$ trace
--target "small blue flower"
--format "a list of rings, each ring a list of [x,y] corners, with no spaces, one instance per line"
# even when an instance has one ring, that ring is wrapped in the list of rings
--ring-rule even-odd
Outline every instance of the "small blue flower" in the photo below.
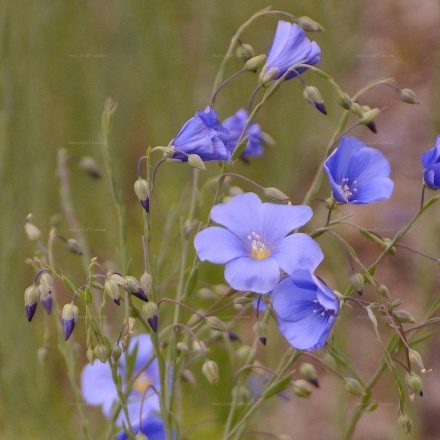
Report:
[[[143,421],[141,426],[139,430],[139,423],[133,425],[133,429],[136,434],[141,432],[150,440],[166,440],[166,433],[164,425],[162,421],[159,417],[153,416],[147,420],[143,420]],[[117,435],[116,440],[129,440],[128,436],[123,430]]]
[[[312,210],[307,206],[297,206],[268,203],[263,203],[255,193],[245,193],[236,196],[228,202],[214,206],[211,212],[211,219],[224,227],[215,226],[204,229],[196,235],[194,244],[199,257],[202,261],[206,260],[216,264],[225,264],[225,278],[232,288],[241,291],[249,291],[259,293],[269,293],[280,280],[280,270],[290,273],[299,269],[314,270],[324,258],[319,246],[309,235],[302,233],[287,234],[306,223],[312,218]]]
[[[240,136],[244,128],[249,115],[247,111],[243,109],[239,109],[236,113],[225,120],[223,122],[224,127],[229,130],[230,136],[230,143],[232,147],[231,154],[236,147]],[[248,143],[242,154],[242,158],[253,157],[257,157],[263,155],[263,145],[261,129],[259,124],[251,123],[247,129],[245,134],[248,138]]]
[[[273,71],[273,79],[278,79],[291,67],[300,62],[304,64],[315,65],[320,62],[320,49],[317,43],[308,39],[305,32],[300,26],[284,21],[279,21],[274,39],[267,56],[266,65],[264,66],[262,76],[269,74]],[[294,77],[306,70],[306,68],[303,67],[296,69],[296,72],[291,72],[286,76],[286,80]]]
[[[354,137],[347,136],[342,138],[338,147],[329,157],[326,161],[324,167],[328,175],[333,196],[337,202],[355,204],[366,204],[386,200],[390,198],[393,190],[393,182],[389,177],[391,168],[389,162],[379,150],[369,147],[360,140]]]
[[[421,160],[423,165],[423,178],[425,185],[434,190],[440,189],[440,135],[438,135],[436,141],[436,145],[431,149],[426,152],[421,156]]]
[[[208,106],[203,112],[197,112],[194,117],[188,120],[171,143],[176,150],[172,158],[186,161],[189,154],[198,154],[202,160],[207,161],[217,160],[218,161],[226,161],[230,159],[229,134],[228,130],[224,127],[218,119],[216,112]]]
[[[282,280],[274,290],[272,296],[272,304],[278,316],[278,328],[290,345],[299,350],[315,350],[321,348],[326,342],[339,311],[339,300],[332,290],[324,283],[311,273],[307,271],[300,270]]]
[[[160,387],[159,371],[157,360],[151,361],[154,355],[153,347],[149,335],[146,334],[132,337],[127,350],[122,356],[119,363],[119,373],[122,378],[124,390],[132,378],[136,377],[129,395],[127,407],[131,423],[135,431],[141,429],[157,429],[157,423],[163,423],[154,415],[160,408],[157,394],[150,388],[151,384],[157,391]],[[112,372],[109,364],[96,361],[93,365],[89,364],[82,370],[81,381],[82,394],[86,403],[93,405],[101,405],[104,415],[108,418],[112,417],[112,405],[119,401],[117,391],[112,378]],[[119,426],[127,422],[121,410],[115,423]],[[134,367],[130,373],[127,363],[132,356],[134,357]],[[120,433],[118,438],[126,438],[124,433]],[[138,425],[142,419],[142,426]],[[166,437],[157,437],[158,440]],[[128,373],[132,375],[127,377]],[[141,431],[148,435],[149,433]]]

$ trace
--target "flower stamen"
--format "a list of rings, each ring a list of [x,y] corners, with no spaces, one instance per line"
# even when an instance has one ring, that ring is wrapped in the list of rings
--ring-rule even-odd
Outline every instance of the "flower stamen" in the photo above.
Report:
[[[261,260],[266,258],[270,256],[271,252],[270,251],[261,239],[260,235],[254,232],[250,233],[247,237],[250,243],[251,257],[257,260]]]
[[[133,386],[133,390],[138,392],[142,394],[152,385],[152,382],[149,377],[145,374],[142,374],[134,381]]]

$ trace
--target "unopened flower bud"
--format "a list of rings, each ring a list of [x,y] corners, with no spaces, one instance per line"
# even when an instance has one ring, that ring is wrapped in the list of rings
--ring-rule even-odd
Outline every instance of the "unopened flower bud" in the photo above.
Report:
[[[35,313],[40,295],[40,294],[39,290],[37,286],[33,284],[25,290],[24,299],[26,311],[27,318],[29,322],[31,321]]]
[[[83,156],[80,160],[79,165],[82,170],[88,175],[93,178],[98,179],[102,176],[100,171],[95,160],[92,157],[88,156]]]
[[[265,54],[261,54],[261,55],[254,56],[245,62],[244,69],[248,71],[256,72],[261,66],[263,66],[266,60],[266,56]]]
[[[274,148],[276,146],[276,142],[269,134],[265,132],[261,132],[261,138],[264,145],[270,148]]]
[[[302,363],[299,370],[301,375],[312,384],[316,387],[319,388],[319,380],[318,375],[315,368],[313,364],[307,362],[303,362],[305,363]]]
[[[254,324],[253,328],[254,332],[259,339],[262,344],[266,346],[267,340],[267,329],[265,324],[261,321],[256,321]]]
[[[416,321],[412,314],[408,311],[401,309],[397,309],[399,310],[393,310],[392,313],[393,317],[398,321],[402,323],[415,323]]]
[[[47,287],[42,284],[40,284],[38,288],[40,293],[40,298],[41,302],[42,302],[47,314],[50,314],[52,309],[53,300],[51,292]]]
[[[210,316],[205,319],[206,323],[210,329],[220,332],[227,332],[227,328],[223,322],[218,318],[215,316]]]
[[[419,104],[419,101],[417,96],[414,91],[408,88],[404,88],[399,90],[399,95],[401,100],[407,103],[412,104]]]
[[[264,188],[264,194],[269,198],[285,202],[290,200],[288,196],[283,192],[277,188],[273,187],[266,187],[268,188]]]
[[[96,358],[94,352],[95,351],[91,348],[88,348],[86,354],[87,359],[90,364],[93,364]]]
[[[73,253],[78,255],[82,255],[83,253],[79,244],[77,240],[72,238],[66,241],[66,246],[69,251]]]
[[[243,43],[238,46],[236,50],[236,55],[241,61],[246,62],[253,57],[254,57],[255,53],[253,47],[249,44]]]
[[[147,213],[149,213],[149,207],[150,209],[149,203],[150,193],[148,184],[146,180],[139,177],[134,184],[134,189],[135,193],[141,204]]]
[[[248,401],[251,397],[251,394],[247,387],[243,385],[237,385],[233,388],[232,392],[235,399],[237,401],[241,403]]]
[[[340,106],[345,109],[348,110],[352,107],[352,102],[350,98],[346,93],[343,93],[339,95],[337,99]]]
[[[189,351],[189,347],[188,347],[187,343],[183,342],[178,342],[176,345],[177,350],[180,352],[187,352]]]
[[[207,359],[204,363],[202,367],[202,372],[209,382],[210,384],[214,384],[218,383],[219,379],[219,371],[217,363],[211,360]]]
[[[323,30],[323,27],[318,23],[309,17],[307,16],[298,17],[297,24],[301,27],[306,31],[312,32],[321,31]]]
[[[200,288],[199,290],[198,288],[197,294],[200,298],[205,299],[212,299],[216,297],[215,293],[210,289],[208,288]]]
[[[140,432],[136,434],[135,439],[138,440],[148,440],[148,437],[144,434],[141,432]]]
[[[422,358],[419,352],[413,349],[409,349],[409,357],[411,364],[413,367],[418,369],[421,373],[425,373],[426,371]]]
[[[34,241],[36,241],[40,238],[41,234],[41,233],[38,227],[37,227],[33,224],[29,222],[26,222],[24,228],[25,228],[25,232],[29,240]]]
[[[115,361],[119,360],[122,354],[122,348],[117,344],[115,344],[112,348],[111,356],[114,361]]]
[[[127,282],[127,290],[132,294],[138,298],[146,302],[148,301],[148,300],[147,296],[142,288],[141,284],[139,282],[135,277],[131,276],[126,276],[125,279]]]
[[[152,277],[150,273],[148,272],[144,272],[141,277],[140,279],[140,283],[145,295],[148,295],[150,293],[152,285]]]
[[[106,295],[117,303],[120,299],[120,288],[117,282],[111,277],[105,280],[104,285],[104,291]]]
[[[207,348],[205,344],[200,340],[194,340],[192,343],[192,350],[195,352],[206,352],[207,350]]]
[[[156,333],[157,333],[158,325],[158,309],[157,304],[151,301],[149,302],[144,304],[143,307],[143,311],[146,318],[152,330]]]
[[[406,374],[406,380],[407,384],[413,393],[423,396],[422,384],[422,380],[420,376],[413,372],[410,372]]]
[[[292,385],[294,394],[298,397],[304,398],[308,398],[311,394],[313,389],[312,388],[310,384],[306,381],[302,379],[299,379],[294,381],[293,380]]]
[[[360,122],[365,125],[369,126],[370,130],[371,129],[370,125],[374,122],[375,118],[379,115],[381,109],[375,108],[364,112],[363,112]]]
[[[109,355],[109,351],[105,344],[98,344],[94,349],[94,353],[95,357],[101,361],[102,363],[106,363],[108,361]]]
[[[385,298],[390,299],[391,297],[389,290],[387,286],[383,284],[381,284],[378,286],[378,290],[379,294]]]
[[[307,102],[308,102],[312,105],[322,113],[326,115],[327,115],[327,113],[325,105],[321,95],[317,87],[311,86],[306,86],[303,91],[303,95]]]
[[[65,340],[67,340],[73,332],[79,312],[79,310],[77,306],[71,303],[64,304],[62,311],[62,321]]]
[[[356,395],[364,395],[365,391],[363,387],[360,382],[356,379],[347,377],[346,379],[345,377],[345,387],[351,394]]]
[[[184,369],[181,375],[183,380],[193,386],[197,385],[197,381],[193,373],[188,369]]]
[[[262,70],[260,74],[259,79],[260,83],[266,86],[276,78],[279,72],[279,69],[274,67],[269,69],[265,66]]]
[[[359,292],[361,292],[363,289],[365,284],[363,275],[360,273],[353,273],[350,277],[350,282],[354,289],[355,290]]]
[[[238,348],[238,349],[236,353],[238,357],[238,358],[244,362],[252,363],[254,361],[256,354],[256,350],[252,347],[247,345],[243,345]]]
[[[405,410],[401,410],[398,417],[398,420],[403,429],[406,434],[410,434],[412,430],[412,424],[411,420]]]
[[[188,163],[191,167],[202,170],[205,170],[206,168],[203,161],[199,155],[195,154],[189,154],[188,157]]]

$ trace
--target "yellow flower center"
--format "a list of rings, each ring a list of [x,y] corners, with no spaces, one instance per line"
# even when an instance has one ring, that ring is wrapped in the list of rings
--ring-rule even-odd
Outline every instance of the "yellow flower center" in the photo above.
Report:
[[[142,374],[134,381],[133,386],[133,390],[138,392],[142,394],[152,385],[152,383],[148,376],[146,374]]]
[[[250,243],[251,257],[257,260],[261,260],[266,258],[270,256],[271,252],[270,251],[266,246],[261,239],[260,235],[254,232],[253,232],[247,237]]]

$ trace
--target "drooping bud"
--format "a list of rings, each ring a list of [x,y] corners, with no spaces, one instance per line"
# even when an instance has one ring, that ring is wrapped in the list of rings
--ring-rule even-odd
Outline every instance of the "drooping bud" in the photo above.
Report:
[[[339,94],[337,99],[340,106],[345,109],[348,110],[352,107],[352,102],[350,98],[346,93],[341,93],[343,94]]]
[[[299,380],[292,381],[292,385],[294,394],[299,397],[304,398],[308,398],[311,394],[313,389],[312,388],[310,384],[306,381],[302,379],[297,379]]]
[[[392,313],[393,317],[398,321],[402,323],[415,323],[416,321],[412,314],[408,311],[401,309],[397,309],[399,310],[393,310]]]
[[[191,167],[202,170],[205,170],[206,168],[203,161],[199,155],[195,154],[189,154],[187,158],[188,159],[188,163]]]
[[[80,159],[79,166],[86,174],[95,179],[99,179],[102,175],[98,167],[96,162],[92,157],[88,156],[84,156]]]
[[[235,400],[240,403],[243,403],[247,401],[251,398],[251,394],[247,387],[241,384],[237,385],[233,388],[232,393],[233,395]]]
[[[90,364],[93,364],[96,358],[94,352],[95,351],[91,348],[88,348],[86,354],[87,359]]]
[[[302,363],[299,370],[301,375],[313,385],[317,388],[319,388],[319,380],[318,375],[315,368],[313,364],[307,362],[303,362],[305,363]]]
[[[327,113],[325,105],[321,95],[317,87],[311,86],[306,86],[303,91],[303,95],[307,102],[308,102],[312,105],[322,113],[326,115],[327,115]]]
[[[191,370],[187,369],[184,369],[181,375],[183,380],[193,386],[197,385],[197,381],[194,375]]]
[[[26,235],[27,235],[28,239],[32,241],[36,241],[40,238],[41,234],[41,233],[38,227],[36,227],[33,223],[27,222],[24,227]]]
[[[360,382],[356,379],[354,378],[346,377],[345,380],[345,387],[351,394],[356,395],[364,395],[365,391],[363,387]]]
[[[125,279],[127,282],[127,290],[132,294],[138,298],[146,302],[148,302],[148,298],[139,282],[135,277],[131,276],[126,276]]]
[[[402,409],[399,413],[398,420],[403,429],[406,434],[410,434],[412,430],[412,422],[410,418],[404,409]]]
[[[201,288],[197,290],[197,294],[200,298],[205,299],[212,299],[216,297],[216,294],[211,289],[207,288]]]
[[[419,104],[419,101],[417,96],[414,91],[408,88],[404,88],[399,90],[399,95],[401,100],[407,103],[412,104]]]
[[[381,110],[377,108],[373,108],[363,112],[361,117],[360,122],[368,127],[371,131],[376,132],[377,132],[376,127],[374,123],[375,118],[377,117]]]
[[[143,290],[146,296],[150,293],[152,285],[152,277],[150,273],[146,272],[144,272],[141,277],[140,279],[140,283]]]
[[[119,305],[120,303],[120,289],[118,283],[111,277],[105,280],[104,285],[104,290],[105,294],[117,304]]]
[[[265,324],[261,321],[256,321],[254,324],[253,328],[254,332],[259,339],[262,344],[266,346],[267,340],[267,329]]]
[[[119,344],[114,344],[112,348],[111,356],[114,361],[118,361],[122,354],[122,349]]]
[[[25,305],[27,318],[29,322],[31,321],[35,313],[40,295],[39,288],[34,284],[30,286],[25,290],[24,299]]]
[[[236,353],[238,357],[238,358],[244,362],[252,363],[254,361],[256,354],[256,350],[252,347],[247,345],[243,345],[238,348],[238,349]]]
[[[390,299],[391,297],[389,290],[387,286],[383,284],[381,284],[378,286],[378,290],[379,294],[385,298]]]
[[[283,201],[285,202],[290,200],[288,196],[283,192],[277,188],[273,187],[266,187],[268,188],[264,188],[264,194],[268,197],[276,200]]]
[[[421,356],[419,352],[413,349],[409,349],[409,357],[411,364],[413,368],[417,368],[421,373],[425,373],[427,370],[425,369],[423,361]]]
[[[79,311],[77,306],[71,303],[64,304],[62,311],[62,319],[63,329],[65,340],[68,340],[73,331],[78,317]]]
[[[406,380],[407,384],[412,392],[421,396],[423,396],[422,384],[422,380],[420,376],[413,372],[410,372],[406,374]]]
[[[204,363],[202,367],[202,372],[209,382],[211,384],[217,384],[219,380],[219,371],[217,363],[211,360],[207,359]]]
[[[51,292],[46,287],[41,284],[40,284],[38,288],[40,293],[40,298],[41,302],[42,302],[47,314],[50,314],[52,309],[53,300]]]
[[[150,197],[150,193],[148,183],[146,180],[139,177],[134,184],[134,189],[135,193],[141,204],[147,213],[149,213],[150,207],[149,199]]]
[[[354,289],[355,290],[358,292],[362,292],[363,289],[365,284],[363,275],[360,273],[353,273],[350,277],[350,282]]]
[[[244,68],[245,70],[255,72],[262,66],[263,66],[266,60],[266,56],[265,54],[261,54],[253,57],[246,61]]]
[[[279,73],[279,69],[274,67],[269,69],[265,66],[262,70],[260,74],[259,79],[260,83],[264,85],[265,86],[272,82],[278,74]]]
[[[176,347],[178,351],[183,353],[184,352],[188,352],[189,350],[188,344],[185,342],[178,342],[176,345]]]
[[[254,57],[255,53],[253,48],[250,44],[242,43],[237,47],[236,51],[236,55],[239,59],[245,63],[246,62],[253,57]]]
[[[297,24],[301,27],[306,31],[312,32],[323,31],[324,29],[321,25],[309,17],[307,16],[298,17]]]
[[[66,246],[69,251],[73,253],[78,255],[82,255],[83,253],[79,244],[77,240],[72,238],[66,241]]]
[[[95,357],[101,361],[101,363],[105,363],[108,361],[109,355],[109,351],[105,344],[98,344],[94,349],[94,353]]]
[[[149,302],[144,304],[143,307],[143,311],[146,318],[152,330],[156,333],[157,333],[158,325],[158,309],[157,304],[151,301]]]
[[[214,316],[210,316],[206,318],[205,319],[206,323],[210,329],[220,332],[226,332],[228,331],[226,326],[225,325],[218,317]]]

